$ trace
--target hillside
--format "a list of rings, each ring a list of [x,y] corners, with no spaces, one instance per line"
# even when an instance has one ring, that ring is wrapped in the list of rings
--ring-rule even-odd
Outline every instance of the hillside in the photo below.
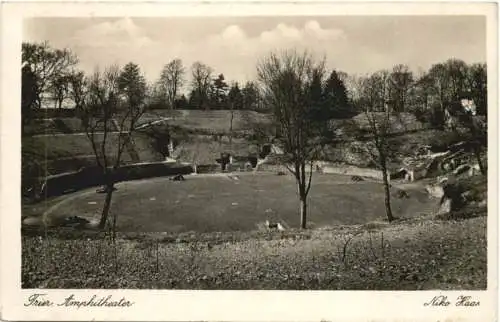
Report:
[[[436,221],[420,218],[390,225],[376,222],[363,225],[341,226],[304,231],[290,230],[284,233],[271,233],[266,231],[218,233],[135,234],[128,236],[122,234],[115,247],[106,240],[89,234],[81,236],[74,233],[65,238],[60,234],[49,240],[28,236],[23,239],[23,265],[22,288],[89,288],[174,289],[211,289],[352,290],[425,290],[445,289],[482,290],[486,289],[487,255],[487,218],[482,216],[464,221]]]
[[[90,141],[84,133],[70,133],[62,135],[58,133],[56,134],[46,134],[23,138],[23,154],[27,158],[23,158],[24,162],[30,162],[36,159],[41,163],[41,167],[49,174],[54,174],[77,170],[83,167],[95,165],[95,156]],[[151,148],[149,138],[138,133],[132,139],[132,143],[125,150],[122,155],[122,162],[126,164],[148,161],[155,161],[162,160],[162,157]],[[105,147],[110,162],[114,162],[114,156],[116,156],[118,151],[118,133],[108,133]],[[102,140],[103,134],[99,133],[95,135],[98,143]]]
[[[152,110],[145,113],[139,121],[139,128],[143,128],[154,122],[167,124],[172,136],[176,142],[172,157],[179,161],[199,164],[214,164],[223,151],[239,156],[256,155],[259,151],[259,147],[247,141],[243,134],[258,124],[270,124],[270,116],[252,111],[233,111],[233,139],[230,145],[228,136],[231,120],[231,110]],[[36,120],[31,125],[30,129],[35,136],[24,139],[23,150],[42,159],[43,167],[52,174],[76,170],[84,166],[95,164],[93,151],[80,120],[74,117],[64,116]],[[452,133],[429,129],[408,112],[391,118],[392,131],[395,136],[391,138],[391,146],[397,147],[399,156],[395,155],[395,163],[394,168],[398,168],[402,158],[413,154],[423,146],[428,146],[437,150],[445,149],[448,145],[461,141],[461,137]],[[370,156],[366,150],[366,132],[368,125],[366,117],[362,113],[350,119],[330,121],[330,125],[337,133],[337,142],[325,147],[322,158],[326,161],[342,163],[365,167],[373,166]],[[132,143],[123,156],[123,163],[132,163],[164,160],[162,156],[153,149],[151,138],[141,131],[134,134]],[[117,133],[110,133],[107,148],[112,154],[116,154]]]
[[[229,131],[231,120],[231,112],[227,110],[211,110],[207,111],[191,110],[156,110],[146,112],[138,122],[139,126],[152,122],[165,120],[170,125],[189,133],[187,138],[183,135],[174,153],[174,157],[183,162],[195,162],[199,164],[213,164],[223,151],[239,155],[244,155],[257,153],[257,147],[249,145],[243,138],[236,138],[238,132],[251,130],[251,124],[270,122],[267,115],[251,111],[233,111],[233,129],[236,135],[231,146],[226,135]],[[90,142],[80,119],[66,115],[70,113],[60,113],[62,117],[47,114],[46,119],[42,113],[30,125],[27,130],[33,136],[26,136],[23,140],[23,152],[26,160],[35,159],[39,160],[41,167],[46,175],[78,170],[82,167],[95,165],[95,156]],[[122,163],[133,163],[153,161],[162,161],[163,157],[152,148],[151,140],[145,133],[135,132],[130,147],[123,153]],[[118,133],[108,133],[106,148],[112,163],[117,151]],[[98,141],[104,135],[97,132]],[[112,125],[111,131],[117,131],[116,127]],[[212,137],[216,134],[223,137]]]
[[[230,128],[231,120],[231,110],[225,110],[155,110],[146,112],[139,121],[139,125],[162,120],[166,121],[167,124],[201,132],[216,133],[228,133]],[[241,131],[250,130],[253,123],[269,123],[270,119],[269,115],[251,111],[235,110],[233,113],[233,131]]]
[[[66,117],[58,117],[36,118],[27,126],[26,131],[28,133],[31,135],[41,135],[62,134],[66,134],[85,133],[85,128],[82,123],[81,119],[74,117],[64,116]],[[108,125],[110,126],[109,131],[117,131],[116,127],[112,122]],[[99,132],[103,131],[103,127],[97,127],[95,132]]]

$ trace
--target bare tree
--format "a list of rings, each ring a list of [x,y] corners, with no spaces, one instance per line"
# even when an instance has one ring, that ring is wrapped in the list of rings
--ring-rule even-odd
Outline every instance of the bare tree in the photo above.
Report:
[[[174,109],[175,101],[180,88],[181,88],[184,83],[184,78],[185,70],[182,63],[181,59],[175,59],[166,65],[165,65],[161,73],[159,83],[161,87],[162,92],[166,95],[168,105],[170,109]]]
[[[104,228],[107,222],[114,188],[116,173],[121,164],[122,154],[131,140],[132,135],[135,130],[137,122],[144,112],[144,106],[141,102],[141,96],[134,93],[132,84],[126,85],[124,74],[125,70],[121,74],[119,67],[115,65],[108,68],[103,72],[95,71],[88,79],[89,90],[86,102],[83,106],[81,113],[82,122],[96,158],[97,165],[102,171],[106,196],[100,219],[99,228]],[[113,229],[116,225],[116,215],[113,224]],[[129,77],[128,81],[134,81],[134,77]],[[112,137],[118,142],[111,142]],[[143,87],[139,83],[138,88]]]
[[[69,94],[68,92],[69,98],[73,101],[75,105],[75,109],[80,110],[84,106],[88,88],[87,80],[84,73],[81,71],[72,73],[69,77]]]
[[[56,74],[52,79],[48,88],[49,92],[51,93],[54,100],[55,106],[57,108],[62,108],[62,103],[68,96],[70,88],[69,89],[70,83],[70,75],[64,74]]]
[[[48,91],[52,81],[53,81],[58,77],[67,73],[68,69],[78,63],[78,58],[68,49],[54,49],[49,46],[48,42],[38,43],[30,43],[26,42],[22,44],[22,58],[23,64],[28,65],[35,76],[36,82],[35,104],[37,108],[41,107],[42,99],[42,94]]]
[[[192,87],[193,93],[196,97],[196,102],[199,106],[199,108],[203,108],[208,109],[208,104],[209,94],[212,78],[212,69],[208,66],[199,62],[195,62],[192,66]]]
[[[286,51],[280,54],[272,53],[261,61],[257,67],[258,77],[263,89],[266,102],[273,110],[275,125],[279,128],[276,140],[281,144],[286,155],[285,166],[294,176],[296,180],[300,205],[301,228],[306,228],[307,218],[307,197],[311,187],[313,161],[321,149],[321,137],[317,130],[322,127],[311,116],[311,111],[318,99],[310,94],[316,92],[312,87],[318,78],[322,81],[325,73],[324,63],[315,61],[308,52],[300,53],[293,51]]]
[[[391,148],[388,140],[391,130],[391,108],[389,102],[390,93],[389,88],[390,75],[388,71],[383,70],[378,72],[363,80],[360,84],[362,87],[360,91],[361,95],[361,100],[360,104],[363,109],[365,115],[368,123],[368,129],[372,142],[372,147],[367,147],[373,160],[382,172],[382,178],[384,186],[386,215],[389,222],[394,220],[391,207],[388,162]]]
[[[407,65],[399,64],[395,66],[390,74],[390,79],[391,99],[394,104],[395,111],[400,112],[405,112],[407,109],[409,92],[412,87],[414,81],[413,78],[413,73],[409,69]]]
[[[446,122],[448,124],[450,114],[457,111],[449,110],[459,102],[467,88],[468,67],[466,63],[460,60],[454,59],[450,59],[445,62],[433,65],[429,70],[426,77],[431,85],[430,88],[432,95],[437,99],[439,110],[434,112],[437,125],[442,129],[445,129]],[[455,125],[452,121],[450,124],[453,131]]]

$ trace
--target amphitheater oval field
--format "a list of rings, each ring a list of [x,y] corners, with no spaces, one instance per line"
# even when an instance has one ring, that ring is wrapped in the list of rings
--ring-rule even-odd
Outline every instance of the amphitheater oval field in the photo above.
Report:
[[[209,175],[187,176],[185,181],[172,181],[167,178],[161,178],[124,182],[118,184],[113,196],[111,215],[118,214],[118,230],[125,232],[184,232],[188,231],[203,232],[249,231],[259,229],[265,220],[278,221],[289,227],[298,227],[299,223],[297,190],[294,178],[289,175],[282,176],[266,173],[237,173]],[[349,176],[329,174],[314,174],[313,182],[308,201],[308,227],[316,228],[335,225],[363,224],[367,222],[383,219],[385,213],[383,187],[380,183],[371,181],[352,182]],[[50,218],[73,216],[98,219],[104,200],[104,195],[96,193],[95,189],[82,191],[62,197],[59,202],[45,211],[45,217]],[[397,217],[411,217],[432,211],[437,202],[428,198],[424,191],[415,189],[409,192],[410,198],[392,198],[393,211]]]

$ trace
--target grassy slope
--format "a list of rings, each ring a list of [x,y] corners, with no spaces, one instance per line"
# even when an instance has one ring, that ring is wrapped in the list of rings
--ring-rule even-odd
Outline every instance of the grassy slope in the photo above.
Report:
[[[139,121],[139,124],[155,121],[164,118],[171,118],[166,123],[194,130],[209,130],[215,132],[221,132],[226,133],[229,131],[231,120],[231,110],[210,110],[206,111],[202,110],[177,110],[173,111],[165,110],[153,110],[145,113]],[[248,121],[257,122],[269,122],[267,114],[258,113],[253,111],[247,111],[235,110],[233,116],[233,130],[237,131],[249,129],[250,125]]]
[[[23,138],[23,149],[30,155],[36,156],[42,163],[45,163],[49,173],[55,174],[64,172],[77,170],[83,166],[91,166],[96,164],[95,160],[95,156],[90,142],[86,135],[79,134],[69,135],[48,135]],[[142,134],[137,133],[133,138],[133,151],[137,152],[140,162],[157,161],[161,161],[164,159],[151,148],[149,139]],[[117,154],[118,136],[116,133],[109,133],[107,138],[106,149],[106,153],[111,163]],[[127,149],[123,153],[121,159],[123,163],[130,163],[134,160]],[[100,134],[96,134],[96,142],[99,143],[103,136]]]
[[[441,222],[423,219],[417,219],[391,225],[383,224],[377,230],[368,231],[365,226],[341,227],[301,232],[289,231],[285,234],[263,232],[246,236],[242,233],[220,234],[210,234],[207,240],[196,234],[189,240],[153,237],[137,240],[119,239],[115,248],[106,240],[98,239],[78,240],[23,238],[22,288],[96,288],[259,289],[402,290],[437,289],[486,289],[486,216],[462,221]],[[342,261],[342,250],[346,240],[352,235],[356,235],[348,245],[345,257]]]

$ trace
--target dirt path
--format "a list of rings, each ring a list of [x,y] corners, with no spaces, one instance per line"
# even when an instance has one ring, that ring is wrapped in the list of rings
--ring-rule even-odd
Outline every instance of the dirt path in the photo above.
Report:
[[[58,209],[62,206],[76,199],[87,195],[94,194],[97,192],[93,189],[92,190],[88,190],[77,192],[65,198],[53,205],[49,208],[42,214],[43,222],[46,223],[48,222],[50,218],[49,217],[51,213]]]

